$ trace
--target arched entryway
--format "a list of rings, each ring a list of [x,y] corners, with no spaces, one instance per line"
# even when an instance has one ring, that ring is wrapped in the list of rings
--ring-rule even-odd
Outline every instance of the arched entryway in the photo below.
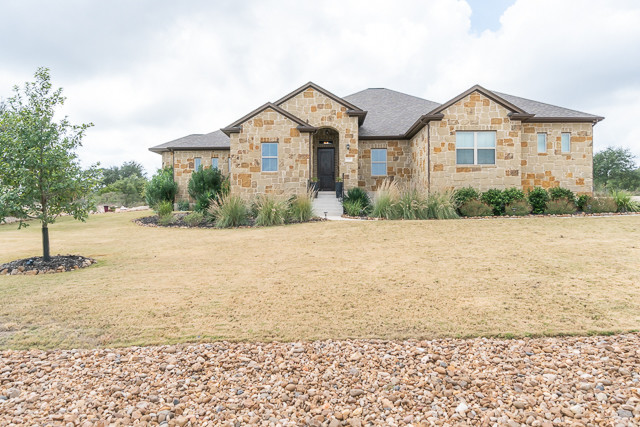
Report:
[[[312,174],[314,178],[317,178],[318,184],[319,191],[334,191],[336,179],[339,177],[339,152],[339,133],[335,129],[329,128],[320,128],[314,135],[313,151],[314,155],[313,168]]]

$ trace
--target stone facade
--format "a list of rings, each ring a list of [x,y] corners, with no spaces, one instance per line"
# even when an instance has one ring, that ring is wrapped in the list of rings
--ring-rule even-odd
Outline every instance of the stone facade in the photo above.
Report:
[[[229,150],[221,149],[223,150],[198,150],[166,152],[162,153],[162,168],[171,167],[173,162],[174,174],[174,178],[178,185],[178,192],[176,196],[176,201],[188,200],[191,202],[196,202],[188,196],[188,185],[191,175],[195,168],[195,158],[201,158],[201,167],[206,168],[210,168],[212,163],[212,158],[218,158],[218,167],[225,176],[229,176]]]
[[[407,184],[411,182],[413,166],[409,140],[361,140],[359,144],[359,171],[358,186],[363,188],[368,191],[374,191],[383,180],[387,178],[391,178],[401,184]],[[372,176],[371,171],[371,149],[376,149],[381,148],[387,149],[387,167],[386,176]]]
[[[324,94],[310,87],[297,95],[279,104],[281,108],[302,119],[311,125],[319,128],[326,127],[334,129],[338,132],[338,146],[336,151],[339,155],[339,161],[336,165],[337,176],[344,176],[344,182],[345,188],[350,188],[358,185],[358,118],[349,116],[346,107]],[[310,155],[315,156],[313,150]],[[314,158],[311,163],[316,163]],[[349,144],[349,150],[346,149]]]
[[[299,131],[295,122],[269,107],[243,123],[241,132],[231,134],[230,142],[231,162],[231,191],[244,197],[249,198],[257,194],[269,193],[289,196],[306,192],[309,179],[310,135]],[[262,151],[261,144],[267,142],[278,142],[278,170],[274,172],[262,171]]]

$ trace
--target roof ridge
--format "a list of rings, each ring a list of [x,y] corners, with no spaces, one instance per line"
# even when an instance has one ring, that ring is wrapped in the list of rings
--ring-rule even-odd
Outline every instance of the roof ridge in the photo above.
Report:
[[[414,95],[399,91],[392,89],[382,87],[380,88],[367,88],[351,94],[345,96],[342,98],[346,98],[355,95],[359,94],[368,90],[383,90],[399,94],[406,96],[436,104],[441,105],[442,103],[424,98]]]

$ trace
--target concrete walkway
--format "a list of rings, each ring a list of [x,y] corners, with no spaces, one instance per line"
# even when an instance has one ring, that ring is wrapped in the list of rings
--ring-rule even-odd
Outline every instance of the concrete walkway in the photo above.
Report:
[[[313,201],[313,214],[318,217],[322,218],[326,218],[330,220],[343,220],[342,216],[343,212],[341,201],[336,196],[335,192],[331,191],[319,191],[317,197]]]

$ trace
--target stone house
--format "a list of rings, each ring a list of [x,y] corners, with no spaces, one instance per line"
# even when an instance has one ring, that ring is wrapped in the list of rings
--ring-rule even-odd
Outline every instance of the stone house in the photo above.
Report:
[[[162,154],[162,167],[173,167],[175,178],[179,185],[177,200],[188,200],[187,187],[192,171],[199,168],[217,167],[230,178],[231,192],[249,196],[260,193],[294,194],[306,191],[311,180],[318,181],[320,190],[333,190],[338,179],[343,180],[345,189],[359,186],[371,192],[386,178],[421,187],[430,192],[471,186],[482,191],[492,188],[518,187],[526,191],[537,186],[545,188],[561,186],[578,193],[592,193],[592,163],[593,127],[602,117],[488,90],[477,85],[442,104],[384,88],[370,88],[341,98],[310,82],[274,102],[268,102],[222,129],[206,134],[194,134],[153,147],[151,151]]]

